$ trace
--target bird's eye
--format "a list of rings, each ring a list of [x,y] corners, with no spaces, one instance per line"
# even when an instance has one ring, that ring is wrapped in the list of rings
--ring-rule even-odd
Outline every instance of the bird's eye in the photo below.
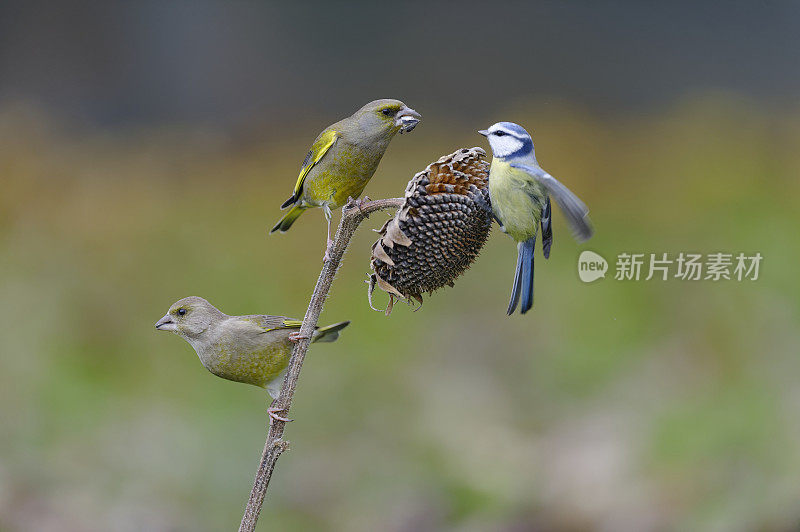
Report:
[[[507,134],[504,131],[500,130],[501,131],[496,131],[494,134],[499,137],[505,136]]]
[[[177,312],[178,314],[178,315],[182,316],[186,314],[186,312],[187,312],[185,308],[179,308]]]
[[[383,115],[387,116],[391,116],[393,114],[393,110],[390,108],[386,108],[381,111]]]

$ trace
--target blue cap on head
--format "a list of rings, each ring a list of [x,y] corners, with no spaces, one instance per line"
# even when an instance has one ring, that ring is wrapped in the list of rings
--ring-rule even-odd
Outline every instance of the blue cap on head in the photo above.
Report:
[[[529,133],[521,126],[515,123],[509,122],[500,122],[495,125],[501,127],[511,134],[521,139],[530,138]]]
[[[535,158],[533,142],[531,137],[523,127],[515,123],[509,122],[497,122],[488,129],[480,132],[488,138],[493,150],[493,155],[498,158],[505,159],[523,158],[531,155]]]

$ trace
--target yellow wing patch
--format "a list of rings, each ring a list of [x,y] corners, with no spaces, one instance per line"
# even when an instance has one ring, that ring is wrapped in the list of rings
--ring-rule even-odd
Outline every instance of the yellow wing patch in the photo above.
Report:
[[[309,172],[323,157],[327,152],[335,143],[339,136],[335,130],[327,130],[320,134],[315,141],[303,162],[297,182],[294,189],[293,197],[299,198],[306,177]]]
[[[243,316],[242,319],[253,323],[262,329],[263,332],[267,332],[284,329],[297,329],[302,325],[302,321],[294,319],[286,318],[281,316],[263,315],[251,315],[249,316]]]

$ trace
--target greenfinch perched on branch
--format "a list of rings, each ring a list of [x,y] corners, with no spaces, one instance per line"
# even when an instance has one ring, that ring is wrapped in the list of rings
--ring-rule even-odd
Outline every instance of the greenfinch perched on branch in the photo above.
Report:
[[[195,295],[178,300],[154,326],[158,330],[172,332],[183,338],[194,348],[204,367],[214,374],[228,380],[252,384],[266,389],[273,399],[278,398],[294,342],[299,338],[298,334],[302,321],[279,316],[259,315],[230,316],[223,313],[206,300]],[[329,326],[317,328],[312,337],[311,342],[331,342],[337,340],[340,331],[349,325],[349,320]],[[271,408],[267,411],[271,417],[285,421]]]
[[[392,99],[380,99],[368,103],[351,116],[333,124],[320,133],[305,157],[292,195],[281,205],[282,209],[292,207],[269,232],[286,232],[298,217],[308,208],[321,207],[324,211],[328,227],[326,258],[331,244],[330,231],[332,210],[344,206],[350,198],[357,199],[374,173],[390,142],[397,132],[410,132],[419,122],[422,116],[401,101]]]

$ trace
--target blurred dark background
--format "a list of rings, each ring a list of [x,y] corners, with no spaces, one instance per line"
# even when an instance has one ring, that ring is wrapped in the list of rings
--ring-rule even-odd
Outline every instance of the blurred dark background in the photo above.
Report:
[[[484,2],[399,2],[392,5],[373,2],[334,2],[286,3],[184,1],[38,2],[5,2],[0,8],[0,71],[3,99],[31,99],[71,119],[112,127],[179,122],[229,126],[256,123],[292,123],[322,115],[327,119],[361,103],[365,94],[395,94],[452,120],[468,121],[470,116],[529,99],[565,99],[601,113],[666,106],[690,89],[725,89],[770,102],[793,101],[800,87],[799,6],[796,2],[673,2],[656,4],[636,2],[516,2],[491,5]]]
[[[539,161],[587,202],[598,234],[584,246],[571,241],[561,213],[555,215],[555,242],[550,260],[537,259],[536,306],[526,317],[504,315],[516,255],[512,241],[495,230],[480,259],[453,287],[430,296],[418,313],[399,304],[389,318],[368,309],[366,296],[369,250],[385,215],[375,215],[355,237],[321,320],[354,322],[337,343],[313,348],[302,374],[287,436],[293,449],[280,460],[261,518],[260,530],[445,530],[786,531],[800,524],[800,384],[800,284],[797,279],[800,184],[800,5],[795,2],[578,2],[390,3],[120,2],[2,2],[0,15],[0,530],[222,530],[237,527],[263,443],[267,398],[261,390],[212,377],[185,342],[152,328],[173,301],[200,294],[229,314],[268,313],[302,316],[321,265],[325,224],[320,212],[309,212],[287,234],[267,237],[309,144],[321,129],[377,97],[399,97],[425,117],[414,133],[397,137],[365,192],[374,198],[400,195],[410,177],[431,161],[462,146],[487,146],[475,131],[501,119],[517,121],[534,133]],[[612,263],[618,253],[761,253],[764,258],[758,281],[578,281],[575,262],[582,249],[597,251]]]

